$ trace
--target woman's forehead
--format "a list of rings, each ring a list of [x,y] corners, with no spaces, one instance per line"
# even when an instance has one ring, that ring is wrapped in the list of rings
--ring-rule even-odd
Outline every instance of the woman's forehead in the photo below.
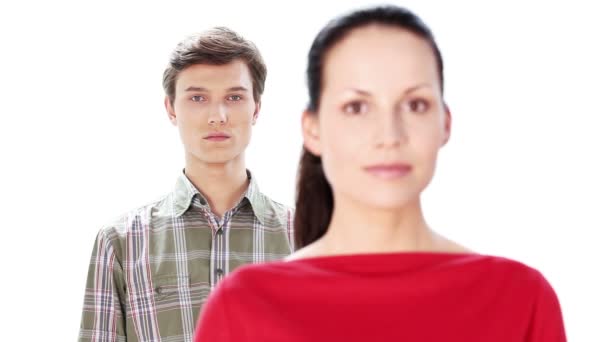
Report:
[[[410,87],[420,83],[438,84],[439,80],[436,59],[431,46],[426,40],[402,28],[377,25],[371,25],[362,28],[358,28],[352,31],[332,48],[325,57],[324,74],[324,87],[342,87],[347,84],[358,84],[370,87],[384,86],[395,83]]]

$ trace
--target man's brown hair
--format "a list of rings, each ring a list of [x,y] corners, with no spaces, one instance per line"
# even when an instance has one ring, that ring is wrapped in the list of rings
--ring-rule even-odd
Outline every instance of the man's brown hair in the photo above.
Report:
[[[216,27],[209,30],[187,38],[178,44],[171,55],[169,63],[163,74],[163,87],[172,105],[174,103],[177,77],[181,71],[193,65],[198,64],[223,65],[239,59],[247,64],[253,84],[253,95],[255,102],[259,103],[263,92],[267,73],[266,66],[258,49],[254,44],[226,27]]]

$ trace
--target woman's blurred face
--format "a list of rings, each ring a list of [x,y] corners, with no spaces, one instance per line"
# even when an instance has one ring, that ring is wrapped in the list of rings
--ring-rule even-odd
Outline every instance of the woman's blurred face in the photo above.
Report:
[[[379,208],[392,209],[402,207],[417,198],[433,177],[438,151],[450,136],[450,115],[443,103],[436,60],[431,47],[425,40],[401,28],[378,25],[369,25],[354,30],[328,51],[323,68],[321,95],[318,114],[305,113],[303,117],[304,142],[308,150],[322,158],[325,175],[332,187],[336,201],[345,198]]]

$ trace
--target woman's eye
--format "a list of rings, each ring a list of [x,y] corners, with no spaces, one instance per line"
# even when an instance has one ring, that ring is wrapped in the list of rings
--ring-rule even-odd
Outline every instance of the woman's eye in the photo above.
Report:
[[[368,108],[367,104],[363,102],[359,101],[354,101],[345,105],[343,109],[345,113],[353,115],[358,115],[367,112]]]
[[[429,103],[425,100],[420,99],[416,99],[414,100],[408,101],[407,106],[408,111],[410,111],[416,113],[423,113],[427,111],[429,107]]]

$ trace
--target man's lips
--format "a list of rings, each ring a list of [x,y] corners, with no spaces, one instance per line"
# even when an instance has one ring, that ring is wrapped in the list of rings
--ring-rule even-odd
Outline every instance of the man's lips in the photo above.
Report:
[[[205,140],[212,141],[223,141],[229,139],[230,137],[231,136],[226,133],[218,132],[213,132],[215,133],[211,133],[204,137]]]

